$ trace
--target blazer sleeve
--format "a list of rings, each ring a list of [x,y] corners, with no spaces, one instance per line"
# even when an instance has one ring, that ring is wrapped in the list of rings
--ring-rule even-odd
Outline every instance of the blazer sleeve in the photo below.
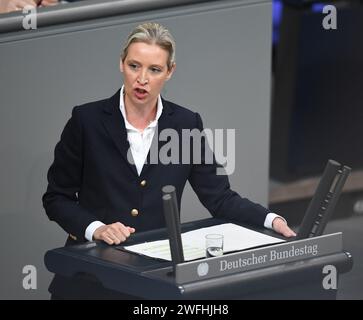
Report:
[[[82,183],[83,157],[82,147],[83,143],[82,136],[82,128],[80,116],[76,106],[72,112],[72,117],[67,123],[55,148],[54,155],[54,161],[49,169],[47,177],[48,181],[48,186],[46,191],[42,198],[44,208],[50,220],[57,222],[66,232],[71,234],[79,240],[84,240],[85,231],[88,225],[98,219],[89,212],[78,203],[78,193],[80,192]]]
[[[245,198],[243,198],[237,193],[230,188],[229,180],[227,175],[217,175],[216,172],[217,167],[222,167],[216,161],[213,154],[213,164],[207,164],[205,160],[205,148],[209,146],[205,140],[202,145],[201,158],[202,160],[200,164],[193,164],[189,180],[192,187],[201,202],[215,218],[219,218],[236,221],[237,222],[253,224],[259,226],[263,226],[266,216],[269,212],[266,208]],[[199,114],[196,112],[196,126],[199,130],[203,130],[202,120]]]

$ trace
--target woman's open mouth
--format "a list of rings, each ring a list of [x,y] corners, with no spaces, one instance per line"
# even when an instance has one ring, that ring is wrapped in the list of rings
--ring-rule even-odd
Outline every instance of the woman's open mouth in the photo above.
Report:
[[[138,100],[139,98],[140,100],[145,99],[148,94],[148,91],[144,90],[146,89],[139,88],[135,88],[134,90],[134,94]]]

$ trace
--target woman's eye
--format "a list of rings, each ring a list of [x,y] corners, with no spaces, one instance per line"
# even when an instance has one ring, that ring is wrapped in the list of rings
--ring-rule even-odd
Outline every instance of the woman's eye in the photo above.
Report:
[[[158,68],[154,67],[150,69],[152,70],[151,71],[154,73],[159,73],[162,71]]]
[[[137,69],[137,65],[135,64],[129,64],[129,67],[132,69]]]

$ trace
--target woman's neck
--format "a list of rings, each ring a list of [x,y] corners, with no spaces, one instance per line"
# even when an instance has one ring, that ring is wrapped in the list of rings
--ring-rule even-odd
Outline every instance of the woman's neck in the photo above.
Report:
[[[142,131],[156,118],[157,108],[157,99],[154,104],[146,105],[136,105],[132,104],[125,94],[124,101],[126,118],[128,122],[136,128]]]

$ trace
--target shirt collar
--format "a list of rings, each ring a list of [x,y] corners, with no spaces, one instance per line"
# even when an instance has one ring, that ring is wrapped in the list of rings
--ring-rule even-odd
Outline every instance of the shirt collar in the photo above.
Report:
[[[119,106],[120,104],[120,110],[124,119],[126,129],[129,129],[139,131],[138,129],[137,129],[129,123],[126,117],[126,113],[124,101],[124,85],[123,85],[120,92],[120,101]],[[162,100],[160,94],[159,94],[157,102],[157,110],[155,119],[151,122],[149,124],[147,127],[147,128],[156,127],[158,120],[160,117],[162,113],[163,107]]]

